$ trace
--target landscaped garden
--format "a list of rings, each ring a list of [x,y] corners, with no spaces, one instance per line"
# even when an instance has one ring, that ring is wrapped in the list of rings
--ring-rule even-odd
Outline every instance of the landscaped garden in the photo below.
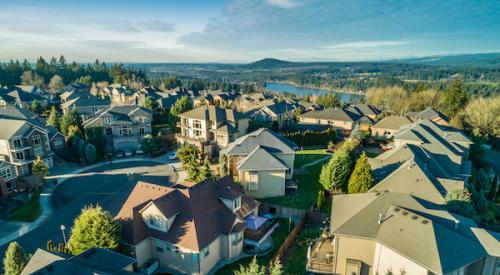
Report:
[[[279,225],[272,234],[272,238],[273,244],[272,250],[265,255],[256,258],[259,265],[269,265],[274,255],[286,238],[294,226],[293,224],[289,225],[289,221],[286,219],[279,219],[278,221]],[[253,258],[251,257],[247,257],[239,260],[223,267],[214,274],[221,275],[233,275],[235,270],[239,270],[240,266],[241,265],[245,266],[249,265]]]

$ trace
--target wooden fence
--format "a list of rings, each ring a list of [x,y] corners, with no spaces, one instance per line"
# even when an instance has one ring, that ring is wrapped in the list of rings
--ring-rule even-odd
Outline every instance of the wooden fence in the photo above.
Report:
[[[305,213],[303,214],[302,214],[299,221],[284,241],[280,247],[276,252],[272,259],[273,263],[279,257],[280,261],[283,262],[285,253],[287,252],[294,241],[305,225],[306,219],[307,214]]]

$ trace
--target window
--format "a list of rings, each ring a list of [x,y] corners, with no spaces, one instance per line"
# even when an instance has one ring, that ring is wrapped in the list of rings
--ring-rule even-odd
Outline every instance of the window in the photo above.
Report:
[[[35,147],[34,148],[34,155],[37,156],[43,156],[43,147],[41,146],[37,146]]]
[[[131,134],[131,128],[128,126],[119,126],[119,135],[124,136],[132,135]]]
[[[8,179],[12,177],[12,172],[10,167],[6,167],[8,168],[5,168],[1,170],[0,171],[0,177],[2,177],[4,179]]]
[[[15,181],[7,181],[6,184],[6,191],[9,192],[13,191],[17,188],[16,187]]]
[[[250,172],[249,175],[248,184],[248,188],[247,186],[248,191],[258,191],[258,173],[254,172]]]
[[[241,204],[241,197],[238,197],[238,198],[234,200],[233,204],[233,208],[234,210],[238,210],[240,208]]]
[[[32,138],[34,146],[35,145],[41,145],[41,137],[37,135],[38,136],[35,136]]]
[[[240,231],[240,232],[232,234],[231,236],[232,242],[233,245],[237,245],[242,241],[243,237],[243,231]]]
[[[145,130],[142,126],[140,129],[139,127],[139,133],[141,134],[145,134]]]
[[[193,123],[193,128],[201,129],[201,121],[197,120],[194,120]]]
[[[100,109],[98,107],[94,106],[92,106],[91,109],[94,114],[96,112]]]
[[[153,227],[161,228],[162,224],[162,220],[159,216],[155,215],[150,215],[148,218],[148,223]]]
[[[16,152],[16,159],[23,160],[24,160],[24,153],[22,152]]]
[[[208,256],[209,254],[209,246],[205,247],[201,252],[201,254],[200,252],[202,258],[204,258]]]
[[[106,135],[112,135],[112,128],[111,127],[107,127],[106,130]]]
[[[13,141],[14,147],[16,148],[20,148],[22,146],[21,139],[16,139],[14,140]]]
[[[201,130],[193,130],[193,134],[198,137],[202,135],[202,134]]]
[[[159,240],[155,240],[155,247],[156,251],[162,253],[164,250],[164,246],[163,241]]]
[[[104,118],[104,123],[107,124],[111,123],[111,118]]]

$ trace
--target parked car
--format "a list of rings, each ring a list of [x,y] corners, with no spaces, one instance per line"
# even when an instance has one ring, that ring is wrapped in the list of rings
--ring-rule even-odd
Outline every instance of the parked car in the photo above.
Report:
[[[168,155],[168,159],[171,160],[176,160],[177,158],[176,152],[174,150],[172,153],[171,151]]]
[[[115,152],[115,156],[118,158],[121,158],[125,156],[124,151],[120,150],[118,150]]]
[[[138,155],[142,155],[144,153],[142,147],[143,146],[139,144],[137,147],[136,152],[134,152]]]
[[[125,156],[128,157],[133,155],[132,151],[130,149],[126,149],[124,152]]]

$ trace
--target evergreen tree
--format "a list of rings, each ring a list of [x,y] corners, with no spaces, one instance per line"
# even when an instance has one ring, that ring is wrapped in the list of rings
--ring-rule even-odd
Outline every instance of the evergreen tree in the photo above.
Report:
[[[192,109],[192,105],[191,102],[187,96],[183,96],[175,102],[170,111],[170,112],[174,117],[178,117],[179,115]]]
[[[3,267],[5,275],[19,275],[22,271],[28,262],[29,261],[29,257],[18,243],[14,241],[10,243],[5,254],[3,261]]]
[[[72,125],[77,127],[80,129],[82,128],[81,123],[81,118],[78,114],[76,110],[72,109],[73,110],[68,110],[62,117],[60,121],[60,130],[63,135],[67,135],[68,133],[69,127]]]
[[[234,272],[235,275],[266,275],[266,271],[264,266],[260,266],[257,262],[256,256],[254,256],[254,257],[250,264],[246,267],[242,265],[240,265],[240,269]]]
[[[283,269],[282,265],[278,257],[273,264],[273,262],[270,263],[269,270],[269,275],[282,275],[283,273],[282,269]]]
[[[369,162],[367,157],[365,153],[363,152],[358,159],[355,166],[348,183],[348,193],[363,193],[368,191],[374,184],[374,180]]]
[[[60,126],[60,117],[58,112],[57,111],[55,106],[52,106],[47,122],[47,125],[52,126],[59,130]]]
[[[199,174],[197,178],[197,181],[201,181],[211,179],[213,179],[213,173],[210,167],[210,162],[208,156],[204,159],[203,165],[200,170]]]
[[[105,211],[98,205],[95,207],[90,206],[84,208],[79,216],[75,219],[68,245],[73,255],[77,255],[88,249],[95,247],[114,249],[118,248],[119,242],[119,227],[118,225],[109,212]]]
[[[224,154],[220,154],[219,161],[219,172],[221,177],[224,177],[228,175],[227,158],[228,157]]]
[[[41,177],[47,177],[49,174],[49,168],[47,164],[45,163],[41,157],[38,154],[33,162],[32,170],[32,174]]]
[[[93,144],[89,143],[85,146],[85,156],[88,162],[93,163],[96,159],[97,155],[96,148]]]
[[[152,112],[156,112],[159,108],[159,104],[153,97],[149,96],[147,97],[146,97],[144,102],[142,106],[143,107],[151,111]]]
[[[198,147],[192,144],[186,144],[177,150],[177,155],[183,164],[186,165],[192,163],[196,163],[199,158],[199,154],[200,154]]]
[[[452,82],[447,88],[445,92],[444,98],[445,110],[446,108],[446,113],[449,117],[453,117],[463,108],[464,108],[468,100],[468,96],[466,90],[465,92],[464,84],[462,80],[456,77]]]
[[[30,109],[35,113],[40,114],[43,112],[43,108],[41,104],[36,100],[34,100],[31,105]]]
[[[99,126],[95,126],[97,127],[89,127],[85,129],[85,138],[87,142],[95,146],[96,152],[96,158],[100,158],[103,157],[106,144],[106,139],[103,134],[103,128]]]
[[[339,189],[344,188],[346,184],[352,168],[352,159],[349,151],[344,149],[340,149],[335,152],[333,156],[328,163],[323,166],[321,171],[319,180],[325,190],[331,191],[335,191]]]

